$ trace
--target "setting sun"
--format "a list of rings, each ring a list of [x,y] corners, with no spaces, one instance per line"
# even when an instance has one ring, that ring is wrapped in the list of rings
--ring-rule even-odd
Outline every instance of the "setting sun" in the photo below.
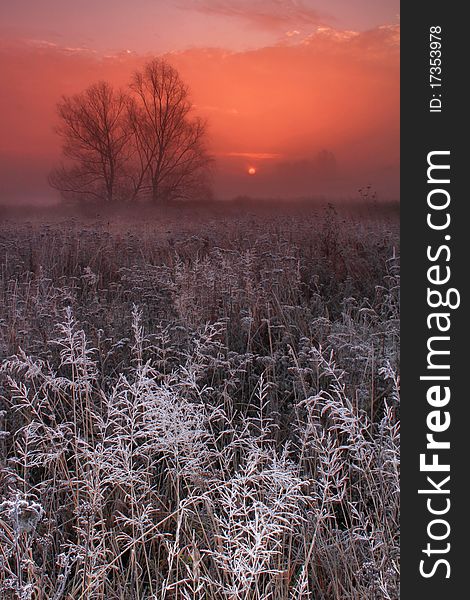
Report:
[[[256,174],[256,169],[254,167],[250,167],[248,170],[248,174],[252,176]]]

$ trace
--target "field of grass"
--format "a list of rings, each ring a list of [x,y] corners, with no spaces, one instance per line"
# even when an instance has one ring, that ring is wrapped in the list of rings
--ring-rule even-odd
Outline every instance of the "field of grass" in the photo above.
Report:
[[[241,203],[225,207],[176,208],[156,213],[108,215],[89,212],[78,218],[53,212],[24,215],[5,214],[0,229],[0,596],[6,599],[204,600],[268,600],[399,599],[399,244],[397,211],[372,205],[351,208],[327,206],[251,207]]]

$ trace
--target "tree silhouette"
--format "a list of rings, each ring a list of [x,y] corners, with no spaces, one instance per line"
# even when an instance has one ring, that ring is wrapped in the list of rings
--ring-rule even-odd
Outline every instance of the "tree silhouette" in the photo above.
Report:
[[[90,198],[111,203],[124,199],[149,198],[155,203],[181,198],[191,198],[207,189],[207,177],[211,160],[206,149],[206,124],[199,118],[193,116],[188,89],[175,69],[162,59],[153,59],[133,75],[128,93],[116,90],[108,83],[102,81],[71,97],[63,97],[56,107],[60,122],[57,132],[63,140],[63,153],[66,161],[51,173],[49,182],[67,198]]]
[[[86,195],[111,203],[117,200],[119,185],[124,173],[123,167],[126,159],[126,146],[130,137],[130,131],[128,125],[128,97],[124,92],[114,90],[109,83],[102,81],[88,87],[84,92],[70,97],[63,97],[56,107],[61,122],[56,131],[63,140],[63,153],[68,162],[53,171],[50,177],[51,184],[62,192],[67,197]]]
[[[191,117],[191,105],[188,88],[181,79],[176,69],[163,60],[155,59],[145,65],[144,69],[135,73],[130,87],[134,94],[129,113],[134,142],[134,148],[138,166],[138,176],[136,180],[138,187],[144,186],[149,190],[152,201],[157,202],[168,199],[189,197],[204,181],[210,161],[205,146],[206,130],[205,123],[197,117]]]

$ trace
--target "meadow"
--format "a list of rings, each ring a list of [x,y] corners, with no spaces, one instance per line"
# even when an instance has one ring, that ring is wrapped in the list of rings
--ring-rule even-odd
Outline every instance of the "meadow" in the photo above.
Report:
[[[110,214],[91,209],[78,216],[53,208],[21,214],[5,210],[0,229],[0,594],[4,599],[39,600],[204,600],[397,600],[399,596],[399,239],[397,206],[361,201],[353,205],[307,204],[258,206],[241,201],[228,205],[186,206]]]

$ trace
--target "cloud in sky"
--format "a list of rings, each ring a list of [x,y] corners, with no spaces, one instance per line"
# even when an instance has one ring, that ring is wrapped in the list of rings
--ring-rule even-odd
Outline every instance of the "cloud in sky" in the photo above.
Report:
[[[277,31],[281,31],[286,28],[293,28],[303,26],[311,27],[333,22],[333,17],[306,5],[302,0],[240,0],[236,2],[229,0],[197,0],[190,2],[186,2],[184,6],[198,11],[207,15],[234,17],[244,20],[259,28]]]
[[[19,0],[15,2],[0,2],[0,38],[33,38],[56,42],[72,48],[89,47],[101,53],[111,53],[127,48],[139,53],[154,52],[160,53],[192,47],[215,46],[239,51],[274,44],[286,33],[299,31],[304,36],[320,26],[329,26],[337,29],[363,31],[388,23],[396,23],[400,0],[132,0],[81,0],[77,2],[65,2],[61,0]]]

